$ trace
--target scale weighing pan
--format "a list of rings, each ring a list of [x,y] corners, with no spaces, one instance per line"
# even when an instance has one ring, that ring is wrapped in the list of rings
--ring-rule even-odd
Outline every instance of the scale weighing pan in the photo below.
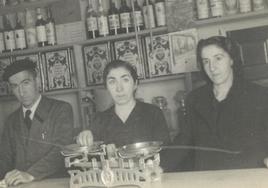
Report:
[[[101,141],[97,141],[95,142],[94,142],[92,146],[82,146],[78,144],[74,144],[68,145],[63,147],[61,152],[63,156],[69,156],[78,155],[82,153],[95,154],[101,152],[102,150],[101,145],[104,143]]]
[[[157,141],[153,141],[149,142],[141,142],[127,145],[123,146],[122,147],[118,149],[118,153],[120,157],[125,158],[136,158],[148,156],[154,155],[154,154],[159,152],[161,149],[161,145],[164,143]]]

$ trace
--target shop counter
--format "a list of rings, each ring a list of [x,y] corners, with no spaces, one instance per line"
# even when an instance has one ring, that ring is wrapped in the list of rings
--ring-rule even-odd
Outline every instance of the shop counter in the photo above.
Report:
[[[151,183],[145,184],[140,187],[145,188],[268,188],[268,169],[264,168],[259,168],[257,169],[248,169],[226,170],[209,171],[189,172],[165,173],[162,176],[162,180]],[[69,178],[63,178],[61,179],[48,179],[34,182],[13,187],[11,188],[69,188]],[[120,186],[120,188],[127,188],[136,187],[138,186]]]

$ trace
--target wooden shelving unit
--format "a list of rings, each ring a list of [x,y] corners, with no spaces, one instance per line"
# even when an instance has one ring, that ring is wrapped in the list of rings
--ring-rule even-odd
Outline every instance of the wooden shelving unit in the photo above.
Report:
[[[121,40],[133,38],[136,36],[135,32],[130,32],[132,33],[124,34],[112,35],[110,36],[97,38],[95,39],[86,40],[84,41],[76,42],[76,44],[83,45],[88,44],[92,44],[101,43],[109,41]],[[148,36],[151,32],[154,35],[165,33],[168,31],[167,27],[157,27],[159,28],[154,28],[150,30],[148,29],[137,32],[137,35],[140,36]]]

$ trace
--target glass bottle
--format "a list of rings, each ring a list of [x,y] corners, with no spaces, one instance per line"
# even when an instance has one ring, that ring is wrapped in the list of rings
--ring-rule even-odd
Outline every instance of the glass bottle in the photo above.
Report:
[[[133,31],[131,19],[131,10],[128,6],[126,2],[126,0],[122,0],[122,2],[120,10],[120,17],[121,27],[122,33],[131,33],[129,32]]]
[[[239,0],[239,8],[241,13],[245,13],[250,12],[252,8],[251,1],[252,0]]]
[[[40,47],[47,46],[48,44],[46,32],[46,22],[43,18],[43,15],[41,13],[41,9],[39,8],[37,8],[37,15],[36,26],[37,38],[38,46]]]
[[[142,13],[142,10],[140,6],[139,5],[137,0],[135,0],[134,3],[134,15],[132,16],[133,18],[133,24],[135,21],[134,27],[138,28],[137,29],[137,31],[143,30],[144,28],[144,21]]]
[[[155,20],[155,16],[152,2],[150,0],[144,0],[143,9],[144,21],[146,30],[147,29],[154,28],[156,27]],[[147,1],[148,1],[148,5],[147,6]]]
[[[120,26],[119,11],[116,6],[115,0],[112,0],[110,9],[109,10],[109,22],[110,34],[112,35],[116,35],[120,33]]]
[[[86,24],[87,38],[89,39],[93,39],[99,37],[98,22],[97,18],[97,14],[93,7],[92,0],[88,0],[88,3],[86,15]]]
[[[35,10],[31,10],[27,9],[25,11],[25,24],[26,40],[28,48],[33,48],[37,47],[38,43],[37,45],[37,34],[35,26],[35,20],[33,15],[35,14]]]
[[[225,6],[226,14],[229,15],[236,14],[238,10],[238,0],[225,0]]]
[[[197,14],[197,18],[200,19],[204,19],[209,18],[209,4],[208,0],[196,0]]]
[[[15,39],[16,49],[20,49],[21,50],[26,48],[26,41],[25,32],[20,19],[19,14],[17,14],[16,25],[14,30],[15,34]]]
[[[172,117],[171,111],[168,107],[167,99],[163,96],[157,96],[152,99],[152,103],[158,106],[162,111],[165,117],[168,127],[169,131],[172,132],[174,128],[172,126],[171,117],[172,119],[171,115]]]
[[[209,3],[210,1],[211,16],[214,17],[219,17],[224,15],[224,11],[223,0],[210,0]]]
[[[5,41],[4,36],[3,21],[3,16],[0,16],[1,25],[0,26],[0,52],[1,54],[4,50],[5,52],[5,44],[4,39]]]
[[[4,34],[6,49],[7,52],[11,52],[16,49],[15,40],[15,34],[13,29],[10,23],[9,17],[10,16],[6,15],[4,17]]]
[[[55,21],[52,15],[51,7],[48,7],[47,10],[47,19],[45,27],[46,29],[46,33],[47,37],[48,45],[56,45],[57,41],[56,43],[56,36]]]
[[[164,0],[156,0],[155,4],[155,8],[156,22],[158,27],[163,26],[167,25],[166,24],[166,17],[165,2]]]
[[[99,35],[103,37],[107,36],[108,34],[109,36],[109,32],[108,19],[106,11],[104,11],[103,7],[102,0],[99,0],[99,7],[97,21],[98,21]]]

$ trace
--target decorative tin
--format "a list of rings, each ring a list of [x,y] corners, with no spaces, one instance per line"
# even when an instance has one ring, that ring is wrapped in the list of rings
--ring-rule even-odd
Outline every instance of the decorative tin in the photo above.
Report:
[[[90,85],[103,84],[103,71],[106,65],[106,64],[110,62],[110,57],[109,48],[107,43],[103,44],[101,44],[88,46],[84,46],[83,50],[84,56],[84,62],[86,74],[87,81],[87,85],[90,86]]]
[[[114,42],[115,54],[115,58],[118,59],[128,62],[132,65],[134,66],[137,71],[138,76],[140,79],[145,78],[145,74],[143,60],[141,53],[138,47],[138,45],[142,46],[140,44],[140,43],[138,44],[136,40],[134,39],[128,39],[130,40],[118,41]]]

